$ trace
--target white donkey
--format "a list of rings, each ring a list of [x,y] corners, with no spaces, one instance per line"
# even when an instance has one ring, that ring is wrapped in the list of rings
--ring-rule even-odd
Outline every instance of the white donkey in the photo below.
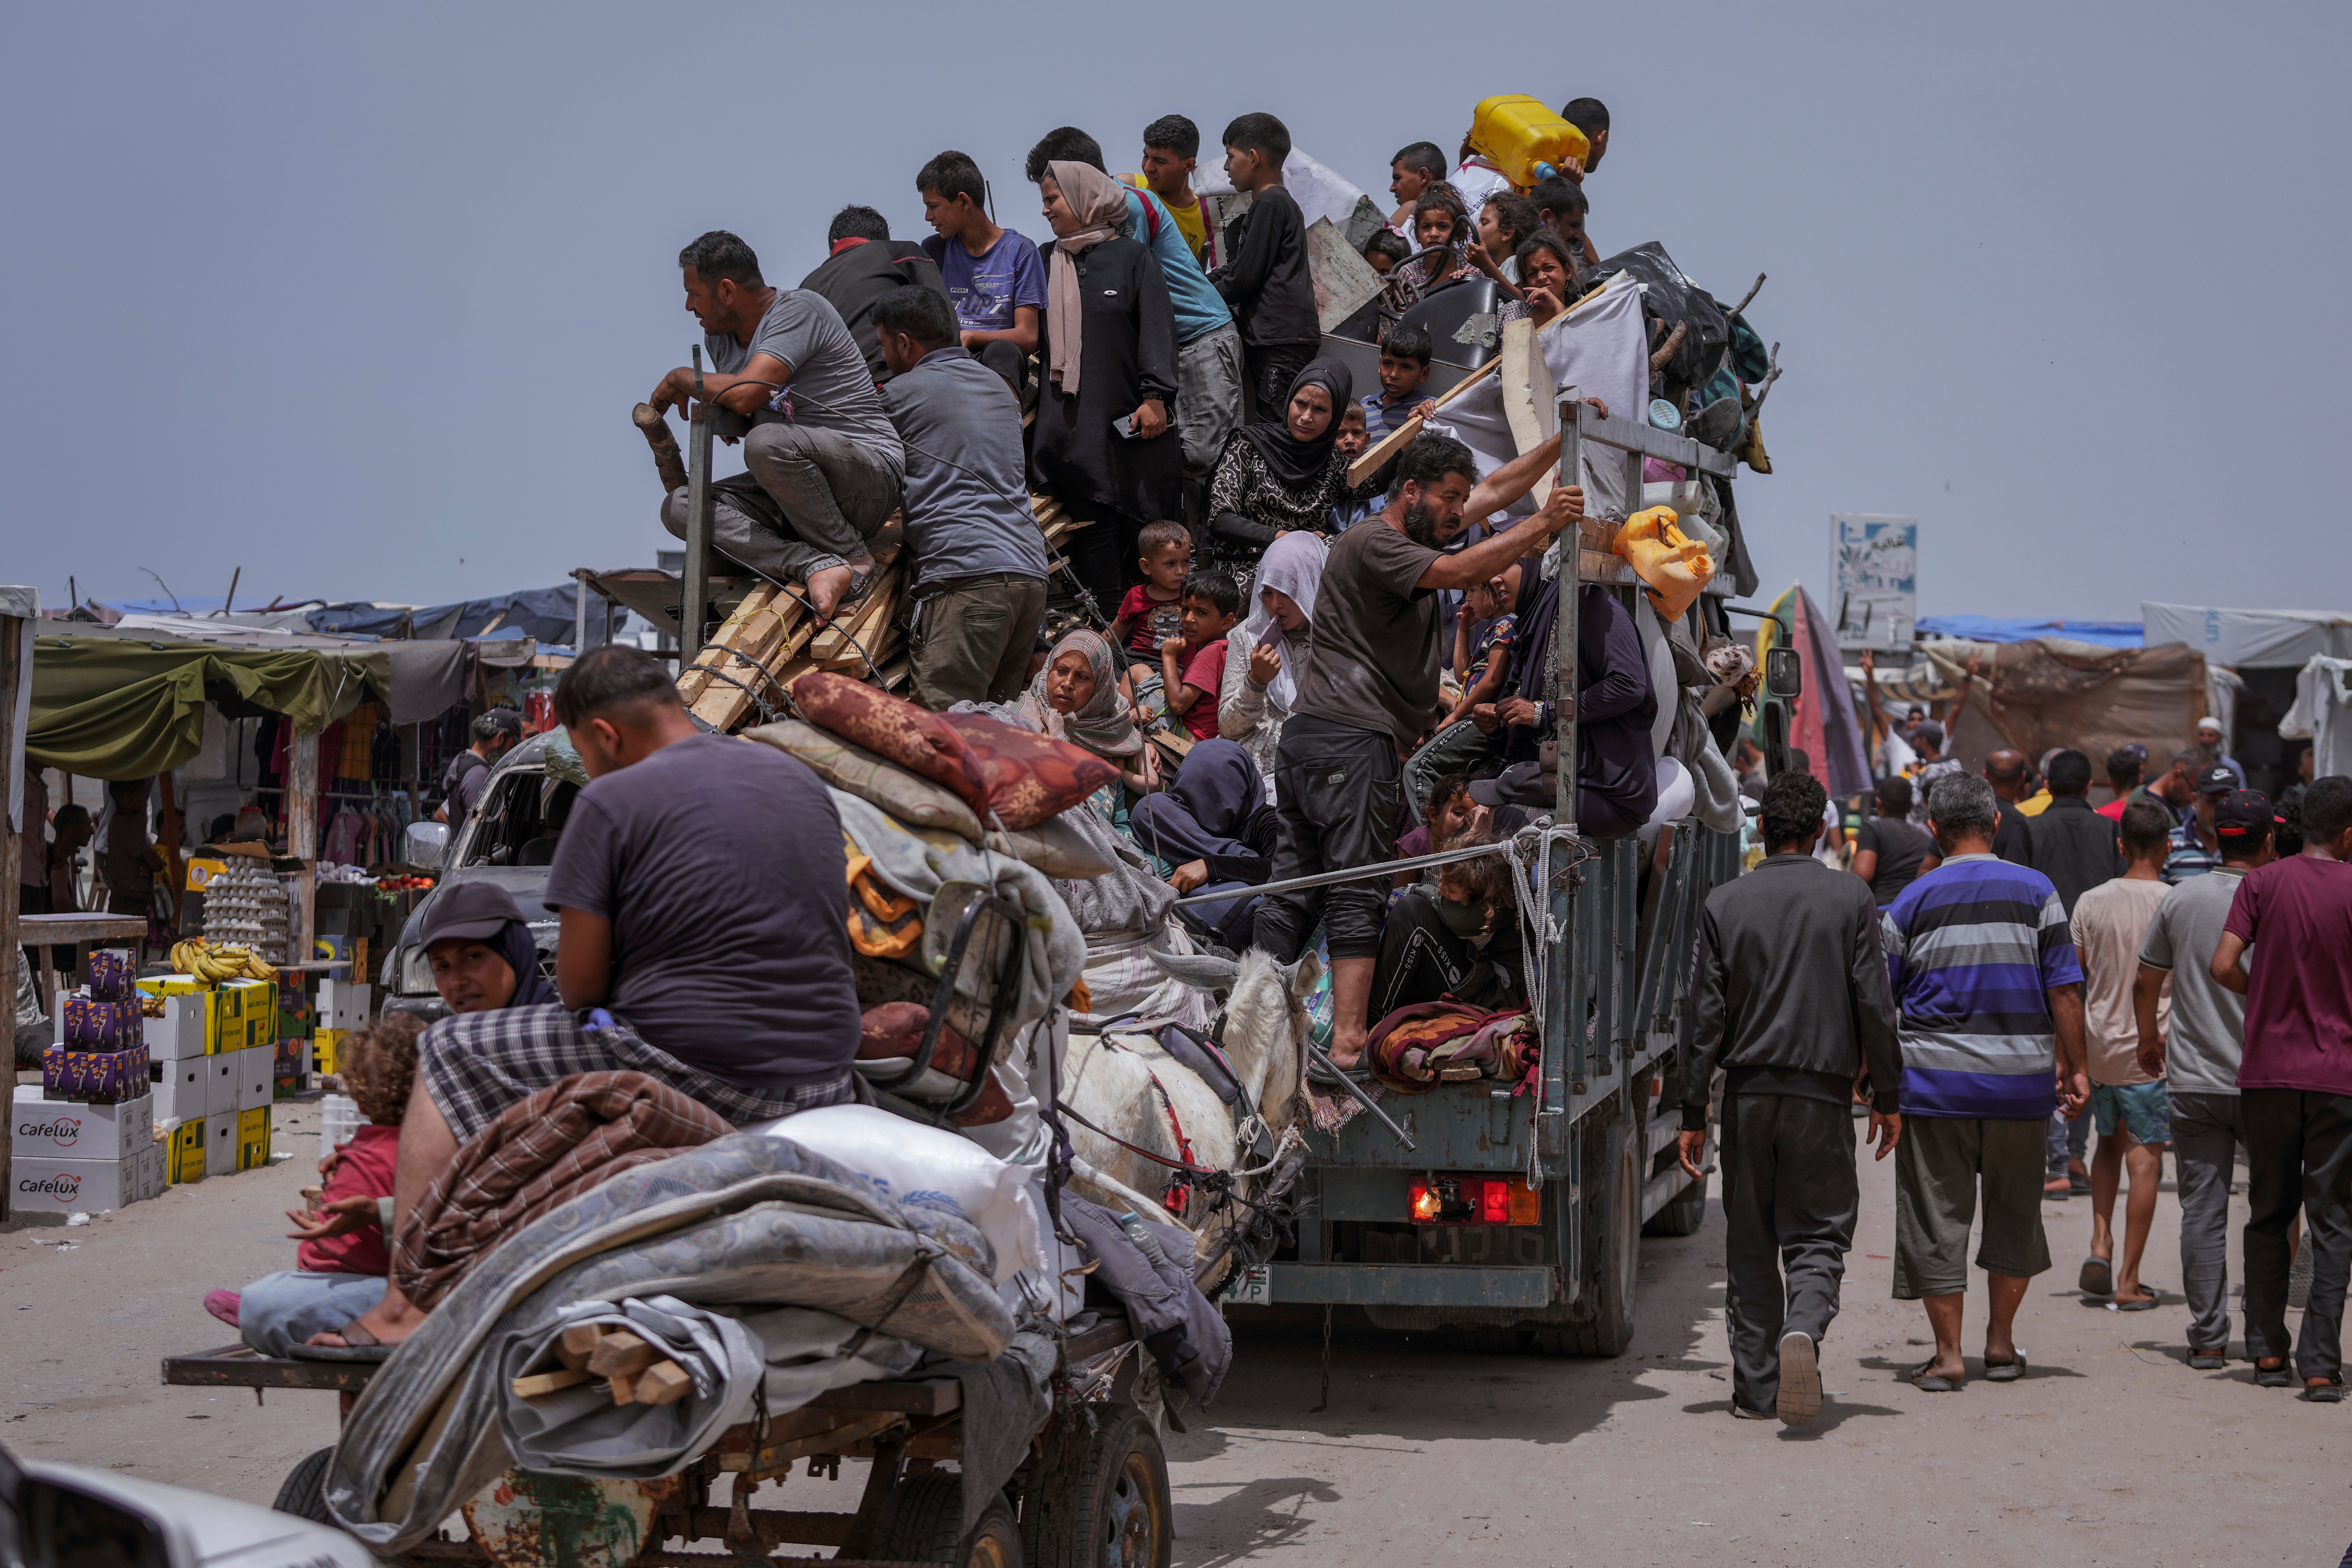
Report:
[[[1220,1258],[1220,1241],[1237,1215],[1230,1203],[1213,1215],[1206,1194],[1195,1193],[1182,1215],[1171,1215],[1151,1194],[1164,1193],[1178,1172],[1134,1151],[1140,1148],[1169,1161],[1184,1160],[1215,1171],[1244,1171],[1262,1162],[1240,1137],[1239,1109],[1229,1108],[1210,1085],[1163,1049],[1150,1032],[1112,1030],[1108,1036],[1072,1035],[1062,1075],[1061,1104],[1076,1113],[1066,1121],[1074,1149],[1073,1184],[1094,1200],[1194,1230],[1196,1256],[1205,1263]],[[1286,967],[1253,949],[1237,962],[1201,955],[1158,956],[1170,973],[1203,989],[1229,989],[1222,1043],[1240,1085],[1241,1108],[1253,1111],[1276,1146],[1298,1114],[1309,1021],[1305,1004],[1320,973],[1312,954]],[[1235,1190],[1246,1196],[1264,1175],[1256,1171],[1235,1179]],[[1225,1270],[1221,1261],[1202,1284],[1212,1287]],[[1108,1133],[1108,1138],[1080,1123],[1078,1117]]]

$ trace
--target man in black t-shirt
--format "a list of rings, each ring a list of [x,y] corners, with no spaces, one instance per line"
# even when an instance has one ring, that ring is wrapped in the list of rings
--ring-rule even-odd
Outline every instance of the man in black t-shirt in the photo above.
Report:
[[[1884,910],[1916,879],[1940,864],[1941,857],[1931,837],[1906,821],[1914,801],[1911,782],[1898,775],[1881,782],[1876,790],[1877,815],[1861,822],[1851,869],[1871,886],[1875,902]]]

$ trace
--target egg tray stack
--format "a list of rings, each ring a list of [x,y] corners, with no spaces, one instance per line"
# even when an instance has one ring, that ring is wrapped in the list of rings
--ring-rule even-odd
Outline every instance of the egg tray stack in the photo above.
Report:
[[[289,962],[289,906],[284,884],[268,861],[239,857],[232,858],[226,868],[213,879],[205,890],[203,937],[215,944],[234,943],[247,946],[265,962],[276,965]]]

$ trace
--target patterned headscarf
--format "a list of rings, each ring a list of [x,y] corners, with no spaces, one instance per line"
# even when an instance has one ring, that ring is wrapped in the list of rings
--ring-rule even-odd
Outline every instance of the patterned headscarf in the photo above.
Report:
[[[1025,693],[1021,705],[1024,719],[1040,731],[1073,742],[1106,758],[1132,756],[1141,750],[1143,740],[1118,691],[1118,660],[1108,640],[1091,629],[1080,628],[1069,632],[1054,646],[1045,664]],[[1062,656],[1073,650],[1086,655],[1096,687],[1090,699],[1076,712],[1064,715],[1051,708],[1047,685],[1054,667]]]

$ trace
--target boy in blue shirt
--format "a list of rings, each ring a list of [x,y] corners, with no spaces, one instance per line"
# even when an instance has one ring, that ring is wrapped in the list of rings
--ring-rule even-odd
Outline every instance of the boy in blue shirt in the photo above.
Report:
[[[1036,348],[1047,291],[1046,271],[1035,246],[1024,236],[994,224],[984,208],[985,184],[974,160],[952,149],[937,155],[921,168],[916,180],[927,219],[937,232],[922,245],[938,267],[961,325],[961,344],[1025,397],[1027,360]]]

